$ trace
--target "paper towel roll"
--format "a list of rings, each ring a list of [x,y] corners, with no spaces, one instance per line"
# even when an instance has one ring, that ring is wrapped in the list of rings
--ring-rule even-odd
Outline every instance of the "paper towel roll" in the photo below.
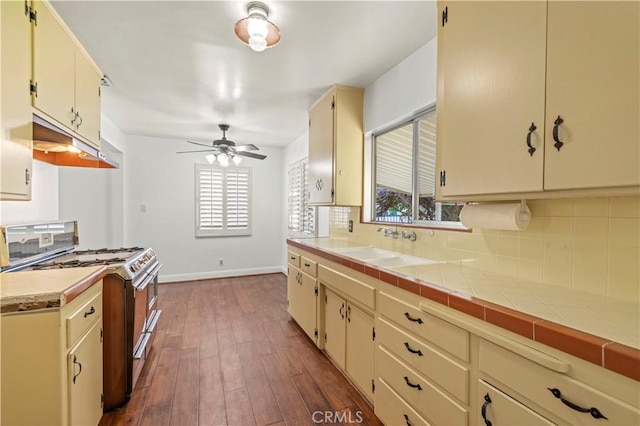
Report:
[[[464,206],[460,214],[460,220],[467,228],[477,228],[503,230],[516,230],[521,231],[526,229],[530,221],[531,215],[526,203],[522,202],[516,203],[480,204],[468,204]]]

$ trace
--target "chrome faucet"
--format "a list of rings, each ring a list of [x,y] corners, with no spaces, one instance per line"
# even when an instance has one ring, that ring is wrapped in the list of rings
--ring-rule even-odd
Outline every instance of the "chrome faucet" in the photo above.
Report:
[[[400,232],[397,231],[397,225],[394,230],[386,227],[382,227],[378,228],[377,232],[383,232],[385,237],[389,237],[395,239],[401,238],[404,239],[408,239],[411,241],[415,241],[417,237],[416,233],[413,231],[406,231],[404,230]]]

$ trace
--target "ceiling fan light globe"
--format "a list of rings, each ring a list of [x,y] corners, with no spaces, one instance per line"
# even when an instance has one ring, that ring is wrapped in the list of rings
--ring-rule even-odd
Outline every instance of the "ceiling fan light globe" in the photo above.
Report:
[[[205,156],[205,158],[211,165],[215,162],[216,158],[214,154],[209,154]]]
[[[218,154],[217,159],[221,164],[223,163],[227,163],[228,165],[228,158],[227,154],[221,153],[222,154]]]
[[[265,50],[267,46],[267,42],[265,38],[261,36],[257,36],[255,35],[250,37],[249,41],[249,45],[253,50],[257,52],[261,52]]]
[[[236,166],[238,166],[242,160],[242,158],[238,156],[234,156],[232,159],[232,160]]]

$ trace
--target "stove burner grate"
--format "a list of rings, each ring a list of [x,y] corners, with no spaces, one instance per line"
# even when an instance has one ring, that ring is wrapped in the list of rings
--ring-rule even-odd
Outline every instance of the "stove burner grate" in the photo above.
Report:
[[[85,260],[82,261],[78,260],[73,260],[62,262],[54,262],[37,265],[34,265],[31,269],[36,270],[62,269],[76,267],[84,267],[106,265],[117,264],[126,262],[128,260],[125,258],[113,258],[109,259],[105,259]]]
[[[74,251],[73,253],[78,255],[93,254],[99,254],[122,253],[130,253],[145,250],[141,247],[128,247],[126,248],[110,249],[104,248],[96,249],[92,249],[80,251]]]

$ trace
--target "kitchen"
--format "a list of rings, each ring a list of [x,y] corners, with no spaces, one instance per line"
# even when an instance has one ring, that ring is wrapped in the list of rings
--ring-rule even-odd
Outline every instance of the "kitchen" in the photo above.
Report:
[[[206,279],[236,275],[280,273],[286,271],[287,206],[286,191],[288,166],[307,156],[308,134],[294,136],[285,148],[276,148],[263,144],[260,151],[268,156],[267,161],[251,161],[255,188],[252,244],[247,244],[245,238],[228,238],[217,244],[193,237],[194,200],[193,195],[193,162],[202,160],[175,152],[188,149],[184,140],[196,138],[190,135],[168,138],[124,133],[103,113],[103,138],[120,151],[121,169],[104,171],[51,166],[34,160],[32,200],[27,202],[2,201],[2,223],[56,219],[77,219],[80,224],[80,248],[115,247],[138,245],[153,247],[164,266],[159,281],[169,282]],[[596,196],[571,195],[557,199],[543,196],[541,201],[528,201],[533,218],[530,229],[521,234],[479,230],[469,233],[417,230],[417,244],[386,237],[376,231],[379,226],[361,224],[361,209],[355,207],[331,208],[328,226],[331,237],[429,258],[452,255],[457,259],[477,258],[480,269],[503,273],[516,278],[558,285],[624,300],[638,300],[637,188],[633,197],[615,191],[603,190]],[[364,134],[368,134],[400,120],[433,103],[436,98],[436,40],[427,39],[385,67],[365,90]],[[594,261],[579,248],[585,240],[608,260],[604,264]],[[304,126],[307,109],[335,80],[311,95],[301,112]],[[239,137],[241,128],[232,126],[228,135],[231,140],[255,143],[252,139]],[[219,137],[216,122],[198,140],[204,141]],[[550,247],[561,254],[559,262],[544,251],[548,241],[561,241]],[[533,244],[534,252],[522,250],[526,242]],[[506,247],[519,246],[519,252],[504,251]],[[594,233],[578,234],[585,226]],[[349,220],[353,221],[354,233],[348,232]],[[275,53],[281,45],[263,53]],[[94,201],[85,194],[97,194]]]

